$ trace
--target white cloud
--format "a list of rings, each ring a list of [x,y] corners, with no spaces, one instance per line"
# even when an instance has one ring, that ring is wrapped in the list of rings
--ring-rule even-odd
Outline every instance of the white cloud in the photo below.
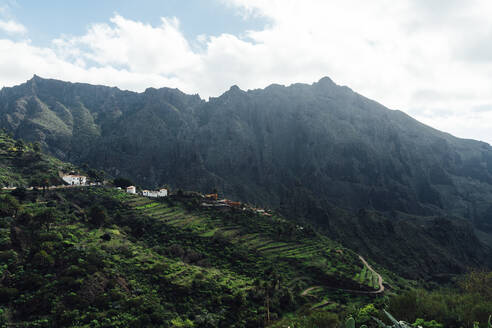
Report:
[[[95,24],[90,27],[86,35],[79,37],[58,39],[53,42],[61,49],[75,51],[74,55],[90,60],[100,65],[108,65],[124,67],[131,71],[147,74],[154,74],[175,75],[185,68],[196,64],[199,58],[191,51],[187,41],[179,31],[179,23],[176,18],[168,19],[162,17],[162,25],[157,27],[126,19],[116,14],[111,20],[112,26],[105,24]],[[79,49],[86,49],[85,51]]]
[[[492,9],[492,2],[485,0],[471,0],[466,2],[455,0],[376,0],[372,1],[356,0],[222,0],[225,4],[237,8],[244,17],[266,16],[269,22],[263,29],[246,32],[240,36],[225,34],[217,36],[200,35],[196,40],[187,40],[181,31],[178,18],[162,18],[160,25],[154,26],[115,15],[108,23],[92,24],[83,36],[62,36],[54,40],[52,48],[39,48],[26,41],[0,40],[0,85],[13,85],[21,82],[34,74],[68,80],[112,85],[139,91],[151,86],[177,87],[188,93],[199,93],[203,96],[217,96],[235,83],[244,89],[264,87],[272,83],[312,82],[326,76],[390,107],[404,110],[433,126],[464,137],[473,137],[492,142],[492,110],[474,110],[492,104],[492,22],[487,15]]]
[[[25,26],[12,20],[1,20],[0,18],[0,30],[2,30],[10,34],[23,34],[27,33],[27,30]],[[0,13],[2,13],[1,9]]]
[[[0,72],[1,84],[8,86],[16,85],[23,82],[32,77],[34,73],[43,77],[56,78],[74,82],[83,82],[116,86],[125,89],[142,91],[146,87],[161,87],[165,85],[179,85],[180,81],[175,78],[169,78],[156,74],[148,74],[130,71],[126,69],[117,69],[111,66],[91,67],[86,67],[82,66],[77,62],[72,63],[61,58],[53,49],[41,48],[33,46],[27,41],[19,42],[15,42],[8,40],[0,40]]]
[[[248,13],[272,18],[273,24],[262,31],[254,31],[249,34],[256,44],[269,48],[266,52],[273,57],[273,62],[281,64],[276,69],[277,82],[292,82],[293,78],[302,81],[311,81],[321,75],[330,75],[337,83],[347,85],[357,91],[390,107],[405,110],[437,128],[443,129],[463,137],[473,137],[492,142],[492,122],[485,112],[469,114],[475,106],[492,103],[492,50],[491,46],[492,26],[488,14],[492,8],[492,3],[484,0],[460,1],[432,1],[422,0],[392,1],[382,0],[374,1],[346,0],[342,1],[292,0],[228,0],[227,3],[242,7]],[[282,57],[291,58],[292,63],[285,62]]]

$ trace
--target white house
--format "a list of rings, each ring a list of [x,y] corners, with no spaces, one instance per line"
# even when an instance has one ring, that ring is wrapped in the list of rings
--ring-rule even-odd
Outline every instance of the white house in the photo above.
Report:
[[[169,194],[168,193],[167,189],[160,189],[159,191],[155,191],[143,190],[142,193],[143,196],[156,198],[161,197],[165,197]]]
[[[132,194],[136,194],[136,187],[134,186],[130,186],[126,188],[126,192]]]
[[[85,176],[77,175],[64,175],[62,178],[67,184],[72,185],[86,185],[87,181],[87,179]]]

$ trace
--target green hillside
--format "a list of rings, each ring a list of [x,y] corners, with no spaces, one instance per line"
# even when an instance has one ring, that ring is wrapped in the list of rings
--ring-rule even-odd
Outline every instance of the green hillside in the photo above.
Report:
[[[241,327],[264,325],[301,309],[315,308],[341,314],[346,312],[349,304],[365,304],[378,294],[370,294],[379,288],[377,282],[355,253],[315,233],[307,227],[301,227],[276,215],[269,217],[238,210],[225,211],[200,209],[198,196],[174,196],[159,202],[106,188],[52,191],[44,194],[33,192],[22,202],[16,216],[1,218],[2,278],[0,296],[5,321],[26,326],[82,326],[93,327],[160,326]],[[384,281],[396,289],[407,283],[393,275],[384,275]]]
[[[436,319],[450,327],[472,327],[474,319],[485,322],[490,312],[492,301],[492,275],[488,273],[472,273],[455,287],[430,291],[412,288],[426,285],[404,280],[375,264],[365,265],[356,253],[314,232],[308,227],[276,215],[264,216],[247,210],[203,208],[199,194],[181,194],[158,200],[153,200],[105,187],[84,188],[28,192],[21,198],[15,198],[5,191],[0,197],[0,326],[33,327],[265,327],[296,327],[300,328],[337,327],[349,315],[355,316],[357,322],[376,327],[370,316],[384,317],[382,310],[387,309],[410,322]],[[383,280],[384,292],[379,289],[379,274]]]
[[[15,140],[8,134],[0,130],[0,187],[34,186],[51,185],[59,185],[63,183],[58,174],[58,171],[68,171],[72,166],[50,156],[44,154],[40,152],[40,146],[37,144],[27,144],[21,141]]]

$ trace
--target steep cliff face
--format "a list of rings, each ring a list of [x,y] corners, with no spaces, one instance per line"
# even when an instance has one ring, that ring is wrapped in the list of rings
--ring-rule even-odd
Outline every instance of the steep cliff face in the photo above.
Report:
[[[298,189],[318,200],[328,201],[344,208],[373,208],[379,210],[397,210],[418,214],[446,213],[483,219],[485,209],[492,196],[492,151],[489,145],[475,141],[458,139],[421,124],[399,111],[392,111],[345,88],[337,86],[326,78],[313,85],[272,86],[264,90],[245,92],[234,89],[204,105],[199,112],[199,130],[200,154],[209,169],[221,175],[225,181],[237,181],[232,185],[242,185],[246,190],[230,191],[248,199],[266,200],[277,205],[282,201],[289,202]],[[473,214],[469,213],[472,206],[477,211]]]
[[[311,85],[295,84],[288,87],[273,85],[261,90],[242,91],[236,85],[219,97],[204,101],[196,95],[187,95],[176,89],[149,89],[140,94],[107,87],[40,79],[36,76],[25,84],[0,90],[0,125],[24,139],[41,141],[46,150],[62,159],[104,169],[114,175],[128,176],[140,184],[151,187],[167,183],[176,188],[209,191],[215,188],[228,197],[281,209],[284,214],[304,218],[323,226],[336,222],[330,212],[331,208],[344,208],[354,219],[360,209],[375,210],[391,220],[393,211],[421,216],[462,217],[479,229],[482,240],[488,239],[492,232],[492,148],[486,143],[456,138],[420,123],[402,112],[389,109],[325,78]],[[381,250],[374,237],[366,241]],[[359,219],[352,223],[360,228]]]
[[[45,80],[36,76],[22,86],[2,89],[0,96],[1,124],[21,138],[42,141],[46,149],[61,158],[77,162],[91,162],[116,173],[120,171],[146,184],[155,185],[167,182],[177,186],[204,189],[216,187],[235,197],[277,205],[290,199],[294,189],[304,186],[318,199],[324,199],[346,208],[373,208],[381,210],[395,209],[420,214],[442,211],[483,220],[489,211],[492,179],[492,150],[486,143],[459,139],[421,124],[399,111],[392,111],[325,78],[312,85],[299,84],[288,87],[273,85],[263,90],[243,91],[234,86],[221,97],[204,102],[197,96],[186,95],[175,89],[149,89],[141,94],[105,87]]]

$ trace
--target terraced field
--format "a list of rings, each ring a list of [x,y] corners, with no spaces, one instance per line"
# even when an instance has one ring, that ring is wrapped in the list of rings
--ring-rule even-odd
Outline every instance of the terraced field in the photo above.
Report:
[[[84,229],[82,224],[77,224],[64,227],[73,233],[75,239],[85,238],[85,241],[78,246],[80,248],[92,248],[100,246],[101,236],[105,234],[111,235],[111,240],[105,243],[104,250],[111,254],[123,249],[127,249],[132,250],[126,256],[116,255],[112,255],[112,261],[122,267],[119,269],[124,271],[125,264],[129,268],[138,268],[147,272],[159,271],[162,276],[167,278],[177,286],[184,286],[189,287],[198,275],[202,281],[208,281],[222,288],[231,289],[232,287],[246,290],[251,288],[253,283],[253,279],[224,270],[219,270],[215,268],[209,268],[193,265],[170,259],[144,248],[143,245],[129,241],[125,233],[117,229],[104,229],[90,230]],[[136,257],[132,254],[138,254]]]
[[[278,261],[290,266],[309,270],[313,273],[310,279],[319,278],[327,284],[335,285],[340,284],[340,288],[360,289],[369,291],[379,289],[377,278],[362,264],[355,253],[324,237],[317,235],[310,235],[304,232],[303,227],[297,226],[276,215],[269,217],[250,213],[249,220],[242,218],[246,215],[236,215],[211,209],[203,209],[192,211],[187,210],[180,204],[161,199],[159,200],[121,193],[117,197],[121,199],[127,207],[127,211],[131,211],[135,216],[144,216],[156,220],[174,228],[186,231],[202,238],[222,238],[240,248],[255,252],[266,261]],[[253,221],[250,216],[255,216]]]
[[[378,276],[371,271],[365,266],[364,266],[359,274],[356,275],[356,278],[361,284],[370,286],[374,288],[374,289],[378,289],[379,288],[378,281]]]

